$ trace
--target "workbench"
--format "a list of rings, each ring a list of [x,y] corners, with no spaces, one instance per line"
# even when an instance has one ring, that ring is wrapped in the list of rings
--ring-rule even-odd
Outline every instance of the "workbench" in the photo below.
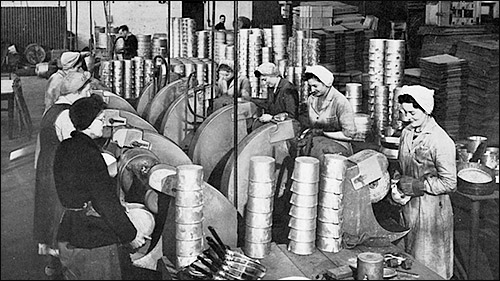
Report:
[[[387,247],[376,247],[358,246],[352,249],[343,249],[337,253],[324,252],[317,249],[310,255],[297,255],[287,250],[287,245],[283,244],[278,244],[272,243],[270,254],[260,261],[267,269],[267,273],[262,280],[275,280],[287,277],[304,277],[314,279],[320,274],[327,270],[341,266],[350,264],[349,259],[355,259],[359,253],[366,252],[375,252],[383,254],[389,252],[403,252],[403,250],[392,244]],[[404,270],[414,274],[418,274],[418,277],[403,276],[399,274],[391,280],[444,280],[442,277],[418,261],[413,260],[413,265],[411,270]]]

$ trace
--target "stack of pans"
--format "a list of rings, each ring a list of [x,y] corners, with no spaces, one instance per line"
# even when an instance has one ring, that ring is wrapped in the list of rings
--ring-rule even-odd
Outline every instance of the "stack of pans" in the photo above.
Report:
[[[202,85],[207,83],[207,81],[208,81],[206,76],[207,72],[206,64],[202,60],[193,58],[193,59],[190,60],[194,63],[195,63],[196,71],[196,76],[198,83],[198,85]]]
[[[182,33],[181,28],[182,22],[182,18],[174,17],[172,19],[171,26],[170,39],[170,43],[171,57],[179,57],[183,54],[181,52],[182,42]]]
[[[222,53],[220,52],[221,48],[220,46],[224,44],[225,46],[226,38],[226,33],[221,31],[215,31],[214,34],[215,39],[214,42],[214,60],[218,63],[225,54],[225,47],[224,49],[224,53]]]
[[[166,37],[153,37],[152,42],[152,58],[153,58],[158,55],[164,57],[162,58],[167,58],[168,56],[168,38]],[[154,36],[160,36],[159,34],[155,34]]]
[[[238,33],[238,39],[239,37],[238,46],[238,54],[239,72],[244,76],[249,76],[248,65],[249,40],[250,33],[250,29],[241,29]]]
[[[209,31],[207,30],[200,30],[202,31],[197,31],[197,57],[200,58],[208,58],[209,56],[209,52],[208,54],[209,48],[208,44],[209,42]]]
[[[406,117],[402,111],[402,109],[401,105],[398,101],[398,97],[400,96],[401,92],[401,87],[396,87],[393,92],[392,112],[391,119],[391,127],[397,130],[402,129],[403,123],[403,122],[407,122]]]
[[[273,25],[272,28],[273,47],[274,55],[274,62],[277,66],[280,60],[285,59],[286,59],[286,49],[288,42],[287,43],[286,25]]]
[[[297,88],[298,89],[302,87],[303,71],[303,67],[301,66],[295,66],[294,73],[294,77],[293,82],[294,84]]]
[[[307,38],[302,40],[303,46],[303,57],[302,61],[304,65],[310,66],[311,65],[315,65],[319,64],[320,60],[320,40],[317,38]]]
[[[123,97],[126,99],[131,99],[135,98],[134,83],[135,82],[134,75],[134,70],[132,60],[124,60],[123,63]]]
[[[203,222],[204,218],[203,211],[203,167],[198,165],[181,165],[177,167],[177,187],[175,199],[175,209],[176,265],[178,269],[189,265],[197,260],[197,256],[201,255],[204,247],[203,238]]]
[[[271,28],[263,28],[264,40],[264,46],[272,49],[273,45],[273,32]]]
[[[342,211],[343,181],[346,170],[346,157],[338,154],[325,154],[321,168],[321,172],[319,192],[319,198],[317,244],[318,249],[328,252],[339,252],[341,248],[342,229]]]
[[[153,76],[154,66],[152,59],[145,59],[144,62],[144,85],[146,85],[153,80]]]
[[[357,138],[359,138],[359,140],[365,140],[367,136],[371,133],[372,127],[372,121],[370,117],[370,115],[362,113],[356,113],[354,114],[354,118],[357,134]]]
[[[389,91],[387,86],[376,86],[374,92],[375,94],[373,106],[373,112],[371,112],[373,120],[374,131],[376,135],[380,136],[384,135],[384,131],[386,127],[389,124],[388,119],[388,109]]]
[[[352,106],[354,113],[357,113],[362,112],[362,100],[363,102],[362,95],[362,84],[360,83],[346,83],[346,97]]]
[[[295,43],[295,66],[300,66],[301,68],[304,64],[303,63],[303,54],[304,50],[303,45],[303,40],[305,37],[305,30],[296,30],[296,35],[294,39]]]
[[[260,93],[260,79],[256,77],[254,72],[262,62],[262,30],[257,28],[250,29],[251,33],[249,36],[248,46],[249,44],[248,53],[248,74],[250,83],[251,91],[251,97],[259,97]]]
[[[243,250],[246,255],[253,258],[264,258],[270,251],[272,235],[272,217],[275,187],[275,159],[268,156],[255,156],[250,159],[249,177],[248,196],[245,217],[245,241]]]
[[[102,61],[101,66],[101,74],[100,72],[101,80],[105,86],[111,89],[113,88],[113,62],[111,61]]]
[[[113,92],[119,96],[123,97],[123,64],[124,66],[123,60],[114,60],[113,63],[113,89],[112,87]]]
[[[194,19],[188,18],[182,18],[182,53],[181,53],[183,57],[194,57],[196,56],[195,52],[196,50],[195,46],[196,42],[195,34],[196,36],[196,23]]]
[[[151,35],[138,34],[136,37],[137,37],[138,44],[137,55],[138,56],[149,59],[151,58]]]
[[[384,59],[385,43],[386,39],[370,39],[369,52],[369,72],[370,92],[370,96],[374,96],[374,91],[376,86],[381,86],[384,82]]]
[[[217,45],[217,60],[216,62],[219,64],[223,61],[226,60],[226,56],[227,52],[226,50],[228,46],[228,45],[224,43],[221,43]]]
[[[208,58],[204,58],[201,60],[205,63],[206,67],[205,81],[209,84],[213,84],[212,81],[212,71],[213,73],[212,66],[212,61]]]
[[[234,45],[234,32],[232,31],[226,31],[226,44],[230,45]]]
[[[384,84],[388,87],[389,93],[389,102],[388,106],[389,110],[388,115],[389,122],[393,121],[392,120],[392,114],[394,90],[397,87],[402,86],[404,75],[405,41],[401,40],[386,39],[385,45],[384,66]]]
[[[272,56],[272,47],[262,47],[262,63],[268,62],[272,62],[273,61]]]
[[[137,56],[133,58],[134,78],[134,89],[135,97],[140,97],[141,92],[144,86],[144,59],[141,57]]]
[[[291,216],[289,224],[290,230],[288,237],[289,239],[288,250],[298,255],[309,255],[313,253],[315,248],[317,208],[318,200],[319,174],[320,167],[319,160],[313,157],[305,156],[300,156],[295,159],[295,164],[292,176],[293,183],[291,189],[292,194],[290,200],[291,205],[289,215]]]
[[[195,77],[197,76],[196,71],[196,65],[188,58],[179,58],[179,62],[180,60],[184,67],[184,75],[185,77],[189,77],[192,73],[195,73]]]

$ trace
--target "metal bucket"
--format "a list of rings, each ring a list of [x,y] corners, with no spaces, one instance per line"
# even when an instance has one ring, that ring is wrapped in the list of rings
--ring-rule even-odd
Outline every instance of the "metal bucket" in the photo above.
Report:
[[[340,238],[341,236],[341,226],[340,224],[319,222],[317,226],[317,234],[320,236],[332,238]]]
[[[274,198],[272,197],[263,198],[259,197],[255,197],[249,196],[247,202],[247,207],[246,205],[247,210],[248,210],[255,213],[264,213],[264,214],[268,213],[272,213],[273,209],[274,202]]]
[[[272,227],[262,228],[257,228],[246,225],[245,228],[245,241],[247,241],[257,243],[266,243],[271,242],[272,236]]]
[[[362,280],[366,279],[371,280],[383,280],[384,257],[379,253],[365,252],[358,254],[357,259],[357,280]]]
[[[264,182],[254,182],[251,180],[249,181],[248,190],[248,196],[258,197],[262,197],[265,198],[274,196],[275,188],[275,183],[274,181]]]
[[[243,251],[246,255],[252,258],[260,259],[264,258],[270,253],[271,249],[271,243],[256,243],[248,241],[245,240],[244,244]]]
[[[182,224],[176,223],[176,227],[175,238],[178,240],[187,241],[194,240],[198,240],[202,239],[204,235],[203,230],[203,222],[199,222],[201,223],[189,224]]]
[[[328,208],[339,209],[341,205],[342,201],[342,195],[340,194],[331,193],[327,192],[320,192],[319,195],[319,206],[321,206],[325,208]]]
[[[334,179],[321,176],[319,186],[320,193],[323,192],[327,192],[337,194],[341,194],[343,193],[342,188],[343,190],[343,180]]]
[[[190,224],[199,223],[203,221],[204,216],[203,215],[203,205],[196,207],[184,207],[176,206],[175,209],[175,223]]]
[[[271,157],[267,156],[254,156],[250,158],[249,178],[250,181],[257,182],[269,182],[274,181],[275,177],[275,159]]]
[[[272,217],[272,213],[255,213],[247,210],[245,214],[245,224],[250,227],[261,228],[266,228],[271,227],[273,222]]]
[[[341,210],[339,209],[327,208],[320,206],[318,207],[318,211],[317,218],[318,216],[318,221],[326,223],[335,223],[339,224],[341,220],[340,215],[341,217]]]
[[[315,230],[317,226],[317,222],[316,218],[310,219],[301,219],[293,217],[291,217],[289,221],[288,226],[292,228],[304,230]]]
[[[177,190],[190,191],[194,191],[201,190],[203,185],[203,167],[200,165],[181,165],[177,167],[177,175],[178,185]]]
[[[313,207],[300,207],[292,205],[291,205],[290,209],[289,214],[293,217],[301,219],[313,219],[317,217],[317,206]]]
[[[317,183],[319,180],[319,173],[320,163],[318,159],[313,157],[307,156],[300,156],[295,159],[295,164],[292,176],[292,180],[303,183]]]
[[[309,255],[313,253],[315,249],[315,241],[311,242],[298,242],[291,240],[290,239],[288,246],[288,251],[292,252],[298,255]]]
[[[321,169],[321,175],[325,177],[330,178],[341,180],[343,179],[345,174],[346,168],[346,163],[347,157],[337,154],[325,154]]]
[[[203,190],[191,191],[178,190],[176,191],[175,200],[175,204],[176,206],[185,207],[197,207],[203,205]]]
[[[288,235],[288,239],[298,242],[312,242],[316,240],[316,229],[308,230],[303,230],[291,228]]]
[[[290,203],[293,205],[301,207],[313,207],[317,205],[318,203],[318,198],[317,194],[313,195],[303,195],[296,193],[293,192],[290,199]]]
[[[341,249],[341,238],[337,238],[325,237],[318,235],[317,238],[316,243],[316,247],[320,250],[326,252],[331,252],[336,253],[340,251]]]
[[[308,183],[292,181],[291,191],[293,192],[302,195],[315,195],[317,194],[319,190],[319,186],[318,182],[312,183]]]

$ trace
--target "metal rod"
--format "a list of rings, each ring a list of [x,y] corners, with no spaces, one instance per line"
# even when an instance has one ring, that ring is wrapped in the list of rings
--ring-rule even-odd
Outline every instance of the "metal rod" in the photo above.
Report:
[[[238,57],[237,53],[238,51],[238,30],[239,28],[237,20],[238,18],[238,1],[233,1],[234,5],[234,38],[236,38],[234,41],[234,92],[233,96],[234,110],[234,136],[233,140],[234,144],[234,179],[234,200],[236,208],[238,209],[238,160],[237,162],[238,156],[238,109],[238,65],[237,61]]]
[[[167,82],[166,80],[167,85],[170,84],[170,67],[171,47],[171,43],[172,41],[170,28],[171,24],[171,4],[169,0],[167,3],[167,28],[169,41],[168,44],[168,49],[166,61],[167,61]]]
[[[75,1],[75,38],[76,50],[80,49],[79,48],[78,39],[78,1]]]
[[[211,101],[213,105],[213,100],[215,97],[215,90],[216,80],[215,82],[216,77],[215,58],[215,50],[214,52],[215,44],[214,45],[215,37],[215,25],[213,24],[215,20],[215,2],[217,1],[212,1],[212,16],[211,37],[211,43],[210,41],[211,47],[211,53],[210,55],[212,68],[211,79],[212,84],[211,91]]]

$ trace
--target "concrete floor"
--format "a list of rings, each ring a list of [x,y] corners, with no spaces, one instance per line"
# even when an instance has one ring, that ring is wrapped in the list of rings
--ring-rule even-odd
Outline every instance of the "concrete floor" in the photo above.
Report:
[[[9,161],[9,153],[18,148],[29,146],[34,146],[43,111],[43,99],[47,80],[33,76],[25,76],[21,78],[24,94],[32,119],[34,127],[34,133],[31,140],[21,133],[17,131],[13,140],[9,140],[7,134],[8,121],[6,112],[2,112],[1,123],[1,245],[1,279],[30,280],[47,279],[44,273],[45,260],[36,253],[37,248],[32,237],[34,190],[35,174],[33,153],[14,161]],[[481,229],[479,241],[481,249],[479,257],[480,263],[481,280],[499,280],[499,210],[498,199],[483,202],[480,220]],[[453,201],[455,218],[455,232],[456,248],[462,255],[467,265],[467,249],[470,206],[468,202],[452,196]],[[461,278],[458,273],[456,279]],[[4,101],[1,106],[5,106]]]

